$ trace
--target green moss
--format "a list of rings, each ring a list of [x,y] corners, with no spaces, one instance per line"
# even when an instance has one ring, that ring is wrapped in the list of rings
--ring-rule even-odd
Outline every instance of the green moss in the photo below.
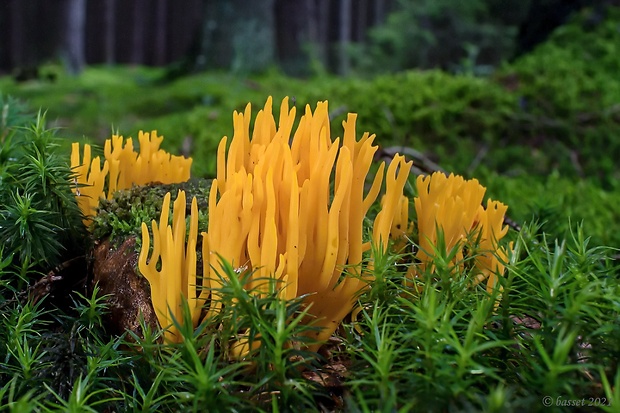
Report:
[[[64,141],[55,134],[55,130],[47,128],[44,114],[29,114],[18,104],[11,99],[4,99],[0,94],[0,105],[4,114],[0,124],[0,261],[11,260],[24,279],[29,269],[46,270],[62,262],[61,257],[76,255],[83,251],[85,231],[81,222],[82,216],[71,190],[71,170],[65,157]]]
[[[587,9],[573,19],[571,23],[557,29],[548,40],[531,53],[504,67],[498,74],[498,80],[510,86],[512,93],[518,95],[521,103],[520,110],[512,114],[514,127],[506,132],[510,143],[527,143],[544,151],[550,167],[568,176],[587,176],[594,177],[606,186],[613,186],[612,181],[620,178],[620,173],[615,166],[615,161],[620,155],[620,144],[615,137],[620,133],[620,83],[617,75],[620,71],[620,63],[617,59],[620,41],[620,8],[610,6],[601,17],[595,13],[602,12]]]
[[[193,179],[185,183],[164,185],[160,184],[152,184],[144,186],[135,186],[130,189],[117,191],[111,200],[102,200],[97,215],[93,221],[93,238],[98,239],[110,238],[116,241],[131,236],[141,239],[141,226],[143,222],[150,224],[153,219],[159,223],[164,196],[167,192],[171,192],[171,206],[176,198],[178,191],[182,190],[186,192],[186,216],[190,215],[192,198],[196,197],[200,213],[199,218],[199,231],[206,231],[207,227],[208,195],[211,181],[200,179]],[[172,219],[172,214],[170,214],[170,224]]]
[[[570,232],[577,224],[581,224],[587,230],[586,234],[592,238],[593,245],[620,245],[620,233],[617,229],[617,222],[620,222],[620,210],[616,207],[620,202],[620,190],[610,191],[602,189],[594,180],[573,180],[554,173],[543,180],[533,176],[509,177],[500,175],[494,172],[484,172],[477,176],[487,188],[487,195],[493,199],[497,199],[509,205],[508,215],[519,223],[536,221],[542,225],[541,230],[549,235],[550,239],[570,238]]]

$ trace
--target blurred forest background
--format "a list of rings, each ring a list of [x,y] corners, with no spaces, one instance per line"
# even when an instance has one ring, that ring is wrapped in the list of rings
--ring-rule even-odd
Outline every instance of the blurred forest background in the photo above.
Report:
[[[139,130],[156,130],[165,137],[163,146],[167,151],[193,156],[192,176],[213,177],[218,141],[232,133],[232,110],[242,111],[251,101],[254,113],[273,95],[276,116],[281,98],[289,95],[298,111],[321,100],[329,100],[332,134],[341,136],[341,123],[349,111],[358,113],[358,132],[376,133],[380,156],[387,158],[396,151],[451,172],[477,178],[488,187],[488,195],[509,204],[511,217],[522,222],[534,218],[547,223],[546,231],[557,234],[568,231],[570,223],[584,222],[597,244],[620,245],[620,170],[617,166],[620,151],[620,0],[265,0],[252,2],[240,0],[0,0],[0,106],[12,95],[31,110],[45,109],[49,126],[57,127],[64,138],[100,144],[113,132],[135,137]]]
[[[257,72],[276,65],[289,75],[306,76],[324,70],[342,75],[353,73],[377,73],[414,68],[440,68],[453,71],[474,69],[485,73],[500,63],[530,50],[536,44],[544,40],[554,28],[566,22],[572,14],[587,6],[602,7],[615,1],[560,0],[265,0],[250,2],[243,0],[54,0],[1,0],[0,9],[0,69],[6,73],[31,71],[46,61],[61,61],[70,73],[79,73],[86,64],[175,65],[174,75],[207,69],[223,69],[238,72]]]

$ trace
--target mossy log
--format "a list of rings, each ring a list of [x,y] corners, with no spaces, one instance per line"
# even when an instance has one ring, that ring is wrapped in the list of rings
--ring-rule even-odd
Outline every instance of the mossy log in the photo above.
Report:
[[[150,286],[148,281],[139,273],[137,263],[141,245],[140,230],[142,221],[149,223],[153,220],[159,220],[164,196],[168,191],[175,197],[180,189],[187,192],[187,216],[190,212],[191,198],[196,197],[202,211],[208,211],[207,203],[210,180],[191,180],[181,184],[152,184],[144,186],[136,186],[127,190],[117,191],[112,199],[101,202],[99,210],[93,222],[92,235],[94,239],[88,285],[90,293],[97,284],[101,295],[105,295],[108,310],[104,317],[104,322],[109,333],[119,335],[128,330],[142,337],[142,324],[153,328],[157,326],[157,318],[151,301]],[[206,228],[206,214],[200,222],[200,227]],[[203,268],[200,263],[197,268]]]

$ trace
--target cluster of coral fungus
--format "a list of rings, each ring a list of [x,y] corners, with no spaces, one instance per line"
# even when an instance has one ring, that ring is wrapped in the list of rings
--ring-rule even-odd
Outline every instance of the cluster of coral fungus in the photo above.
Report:
[[[461,177],[436,172],[430,176],[418,176],[416,183],[418,195],[414,200],[419,238],[416,258],[419,264],[410,266],[409,273],[413,278],[425,278],[426,274],[433,273],[433,263],[436,255],[452,256],[451,264],[454,269],[465,266],[465,249],[475,245],[478,251],[469,251],[468,255],[473,258],[477,276],[472,280],[473,286],[486,280],[487,291],[491,293],[497,284],[497,274],[504,273],[504,263],[507,257],[506,250],[497,243],[508,232],[508,227],[503,225],[507,206],[497,201],[488,200],[486,208],[482,204],[485,189],[476,179],[466,180]],[[437,250],[444,247],[443,251]],[[442,242],[438,242],[441,236]]]
[[[171,195],[166,194],[159,223],[142,224],[143,244],[139,259],[139,271],[149,280],[153,305],[169,342],[181,340],[172,320],[182,320],[183,301],[187,303],[195,326],[205,305],[213,312],[219,309],[217,292],[226,274],[223,259],[239,272],[247,271],[247,288],[260,294],[267,293],[269,278],[283,299],[305,296],[308,312],[320,328],[315,337],[318,343],[328,338],[354,306],[357,294],[372,281],[372,251],[385,251],[394,239],[404,240],[410,227],[409,201],[403,194],[412,164],[397,154],[386,168],[382,163],[367,189],[366,183],[377,147],[373,145],[374,135],[365,134],[357,141],[355,127],[356,115],[350,113],[343,125],[343,138],[331,139],[327,102],[319,102],[314,112],[308,106],[293,132],[297,109],[289,108],[287,99],[283,99],[277,124],[273,115],[271,97],[255,119],[254,128],[250,130],[251,109],[249,104],[244,113],[233,113],[234,134],[231,140],[223,137],[217,153],[217,177],[212,184],[209,197],[207,232],[201,233],[203,265],[201,281],[197,275],[198,209],[194,198],[187,228],[185,213],[185,194],[180,190],[174,203],[171,224],[169,213]],[[438,228],[444,233],[446,248],[458,247],[473,229],[477,230],[481,252],[476,259],[478,275],[473,284],[486,280],[489,291],[495,287],[497,274],[503,272],[502,258],[506,256],[497,243],[507,230],[501,227],[506,206],[490,201],[485,209],[481,204],[484,188],[475,181],[466,181],[459,177],[435,174],[417,181],[419,195],[414,202],[418,220],[419,250],[409,272],[414,279],[431,270]],[[190,161],[158,152],[160,140],[149,141],[147,134],[140,134],[140,156],[134,153],[130,141],[124,146],[115,136],[112,151],[106,143],[104,168],[100,169],[98,158],[90,166],[90,148],[86,147],[82,163],[76,146],[71,160],[78,174],[80,206],[89,213],[104,195],[104,177],[108,174],[108,196],[116,189],[153,181],[180,182],[189,178]],[[366,237],[364,224],[370,209],[383,191],[379,212],[375,216],[370,236]],[[454,260],[463,259],[462,248]]]
[[[364,220],[371,205],[375,202],[381,187],[383,175],[380,171],[366,195],[364,185],[377,147],[372,145],[374,137],[366,133],[358,142],[355,131],[355,115],[350,115],[344,125],[344,137],[331,140],[327,102],[320,102],[313,114],[308,106],[294,134],[292,130],[296,108],[289,110],[286,98],[282,103],[278,124],[274,121],[270,99],[257,116],[252,136],[249,130],[250,107],[242,114],[234,114],[235,132],[226,156],[226,138],[219,146],[217,178],[212,185],[209,203],[209,221],[208,242],[210,251],[218,253],[235,267],[247,266],[257,270],[252,275],[249,288],[261,288],[260,278],[273,277],[277,282],[283,298],[288,299],[308,294],[309,314],[317,318],[317,325],[322,327],[319,340],[329,337],[354,305],[356,293],[364,286],[362,263],[363,252],[370,249],[370,243],[363,240]],[[411,163],[407,163],[402,156],[395,156],[388,169],[386,197],[390,206],[401,198]],[[387,245],[396,208],[384,208],[375,221],[374,243]],[[217,277],[212,273],[220,271],[219,263],[212,262],[210,280],[217,287]],[[345,268],[358,276],[342,276]]]
[[[132,139],[124,140],[122,136],[114,135],[111,140],[106,140],[104,148],[104,161],[102,166],[100,157],[95,157],[91,162],[91,148],[89,144],[84,145],[83,155],[81,161],[79,143],[72,143],[71,166],[75,173],[75,185],[73,189],[77,196],[77,201],[81,210],[86,217],[91,216],[96,213],[100,198],[110,199],[115,191],[129,188],[133,185],[142,185],[153,182],[157,182],[165,184],[183,182],[189,179],[192,160],[179,156],[173,156],[159,148],[164,137],[158,137],[155,131],[147,133],[140,131],[139,138],[140,153],[134,151]],[[104,191],[107,186],[107,197]],[[89,222],[87,218],[85,225]]]

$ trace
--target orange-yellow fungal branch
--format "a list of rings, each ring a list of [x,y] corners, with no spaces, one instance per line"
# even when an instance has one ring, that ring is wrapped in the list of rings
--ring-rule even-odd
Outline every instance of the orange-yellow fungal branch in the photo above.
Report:
[[[508,227],[502,225],[507,206],[499,202],[488,200],[486,209],[481,204],[486,189],[475,179],[467,180],[461,177],[437,172],[428,177],[418,176],[416,183],[418,194],[414,201],[418,221],[419,247],[417,254],[418,264],[412,265],[409,272],[411,276],[418,277],[426,271],[432,271],[433,256],[438,244],[437,228],[442,229],[447,254],[457,247],[457,252],[453,260],[454,266],[463,264],[465,242],[473,231],[477,231],[479,242],[475,259],[475,266],[478,272],[473,284],[487,280],[487,290],[492,291],[497,282],[496,274],[503,274],[504,267],[501,261],[505,259],[506,251],[498,245],[499,240],[507,233]]]
[[[488,292],[492,292],[498,281],[497,274],[503,274],[507,257],[506,249],[498,246],[498,241],[505,236],[508,230],[508,226],[503,226],[504,217],[508,207],[500,202],[496,201],[488,200],[485,212],[478,217],[481,234],[481,239],[479,249],[487,252],[476,256],[476,267],[479,269],[480,273],[473,283],[477,284],[487,279],[486,287]]]
[[[90,162],[91,148],[89,144],[84,145],[84,152],[82,161],[80,161],[79,143],[72,144],[71,166],[76,173],[76,185],[74,189],[79,206],[86,217],[94,215],[99,204],[99,199],[105,197],[110,199],[115,191],[129,188],[133,185],[142,185],[153,182],[160,182],[166,184],[183,182],[189,180],[192,159],[178,156],[173,156],[159,148],[164,137],[157,137],[156,130],[149,133],[140,131],[139,136],[140,150],[139,154],[134,151],[132,139],[128,138],[123,146],[123,136],[113,135],[111,139],[106,140],[104,147],[104,163],[102,168],[99,156]],[[84,222],[87,226],[91,219],[87,218]],[[107,187],[107,195],[103,190]]]
[[[149,259],[150,239],[147,223],[142,223],[142,239],[143,243],[138,262],[139,270],[147,279],[151,287],[151,299],[160,325],[166,329],[164,338],[169,342],[178,342],[182,339],[177,329],[173,324],[173,316],[179,323],[183,321],[182,308],[182,300],[186,300],[194,323],[198,322],[204,299],[204,293],[199,293],[196,278],[196,250],[198,227],[198,214],[196,197],[192,200],[188,239],[186,244],[186,224],[185,219],[186,199],[184,190],[179,192],[173,206],[172,227],[168,223],[170,200],[170,193],[166,194],[162,207],[162,212],[159,224],[153,220],[151,226],[153,237],[153,251]],[[157,270],[158,262],[162,266]]]
[[[400,238],[404,235],[406,228],[408,216],[408,201],[403,195],[404,186],[407,180],[412,162],[405,163],[404,157],[397,154],[388,168],[386,180],[387,191],[382,201],[382,207],[375,219],[373,229],[373,239],[378,247],[379,245],[385,252],[387,249],[389,240],[396,237]]]
[[[103,194],[105,179],[109,171],[109,166],[108,162],[104,162],[103,168],[101,168],[99,157],[94,158],[91,163],[91,150],[90,145],[85,145],[82,161],[80,163],[79,143],[72,143],[71,165],[75,172],[75,184],[72,189],[76,196],[78,205],[85,217],[94,215],[98,206],[100,196]],[[86,218],[83,223],[87,226],[91,219]]]

